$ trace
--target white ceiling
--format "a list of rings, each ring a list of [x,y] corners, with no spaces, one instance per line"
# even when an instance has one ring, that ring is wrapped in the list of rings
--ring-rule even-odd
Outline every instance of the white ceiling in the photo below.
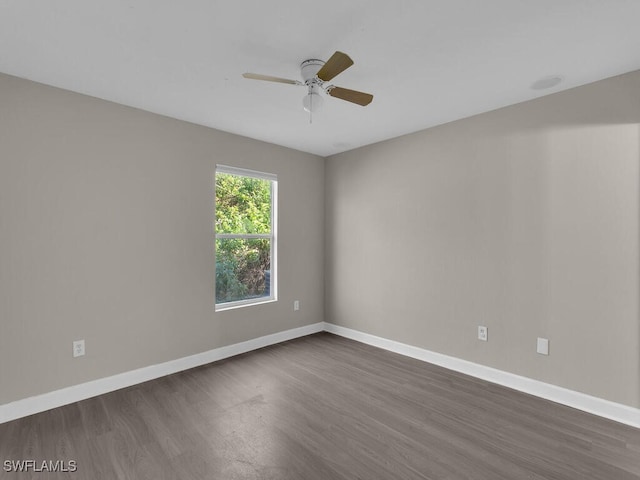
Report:
[[[326,156],[640,68],[640,0],[324,0],[318,3],[306,0],[181,0],[0,0],[0,72],[10,74],[150,111],[304,151]],[[356,63],[330,83],[375,94],[373,103],[365,108],[327,96],[322,112],[314,116],[312,125],[301,105],[304,87],[242,79],[241,74],[246,71],[299,79],[299,63],[308,58],[328,59],[336,49],[348,53]],[[542,91],[529,88],[536,80],[552,75],[561,75],[565,80],[558,86]]]

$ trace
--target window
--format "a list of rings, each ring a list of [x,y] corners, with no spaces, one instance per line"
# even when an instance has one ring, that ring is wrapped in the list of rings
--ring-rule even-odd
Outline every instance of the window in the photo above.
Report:
[[[215,218],[216,292],[216,310],[271,301],[276,299],[276,251],[277,175],[218,165],[215,176]]]

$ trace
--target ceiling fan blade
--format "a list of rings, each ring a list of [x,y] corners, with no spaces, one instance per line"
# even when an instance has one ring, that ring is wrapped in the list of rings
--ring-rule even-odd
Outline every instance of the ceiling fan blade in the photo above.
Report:
[[[370,104],[373,99],[373,95],[366,93],[334,86],[327,90],[327,92],[330,96],[338,98],[363,106]]]
[[[268,81],[280,83],[299,85],[304,85],[302,82],[295,80],[288,79],[277,77],[259,74],[251,73],[244,73],[243,76],[244,78],[258,80]]]
[[[339,51],[336,51],[332,56],[322,67],[317,74],[318,78],[324,81],[328,81],[330,80],[354,64],[351,58],[346,54]]]

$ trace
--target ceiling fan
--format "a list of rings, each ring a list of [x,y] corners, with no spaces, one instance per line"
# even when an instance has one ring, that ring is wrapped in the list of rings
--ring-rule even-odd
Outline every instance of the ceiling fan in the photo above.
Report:
[[[242,77],[250,79],[305,86],[308,88],[308,93],[303,99],[304,110],[310,113],[316,112],[321,106],[323,101],[319,91],[323,91],[330,96],[363,106],[368,105],[373,99],[373,95],[332,85],[327,83],[355,63],[344,52],[336,51],[327,62],[316,59],[304,60],[300,65],[302,81],[252,73],[244,73]]]

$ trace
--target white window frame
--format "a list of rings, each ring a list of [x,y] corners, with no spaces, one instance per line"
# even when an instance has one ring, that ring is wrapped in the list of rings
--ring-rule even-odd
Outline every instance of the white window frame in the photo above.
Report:
[[[220,239],[256,239],[265,238],[270,239],[270,296],[222,303],[218,304],[214,294],[215,312],[220,311],[233,309],[248,306],[269,303],[277,301],[277,214],[278,207],[277,196],[277,175],[258,171],[218,164],[216,168],[214,179],[214,220],[213,224],[214,236],[214,255],[218,255],[215,251],[215,240]],[[224,234],[216,232],[216,218],[215,214],[216,200],[215,190],[216,180],[215,176],[219,173],[255,178],[271,181],[271,234]]]

